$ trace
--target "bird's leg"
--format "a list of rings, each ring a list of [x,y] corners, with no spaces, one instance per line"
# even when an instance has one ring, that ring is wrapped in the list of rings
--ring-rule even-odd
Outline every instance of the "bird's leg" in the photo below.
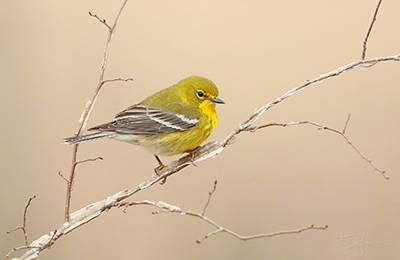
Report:
[[[154,155],[154,156],[159,164],[159,166],[154,169],[155,174],[160,175],[158,174],[160,170],[161,171],[165,166],[157,155]],[[164,177],[161,181],[160,183],[163,184],[166,182],[167,177]]]
[[[197,146],[197,147],[191,150],[185,151],[190,154],[192,164],[197,167],[197,166],[194,161],[195,155],[195,154],[200,148],[200,146]]]

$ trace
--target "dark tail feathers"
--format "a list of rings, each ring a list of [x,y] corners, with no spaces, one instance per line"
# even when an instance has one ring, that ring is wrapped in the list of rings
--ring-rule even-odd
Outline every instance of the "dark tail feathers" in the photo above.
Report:
[[[86,135],[64,138],[64,143],[67,144],[75,144],[87,141],[110,137],[114,136],[114,133],[100,132],[95,133]]]

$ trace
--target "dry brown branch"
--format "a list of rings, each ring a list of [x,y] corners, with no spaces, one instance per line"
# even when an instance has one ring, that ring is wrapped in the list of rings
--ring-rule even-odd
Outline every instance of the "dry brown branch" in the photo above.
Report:
[[[295,122],[281,123],[272,123],[259,126],[254,126],[244,129],[244,131],[249,131],[254,132],[260,129],[275,126],[285,127],[288,126],[303,125],[307,124],[312,125],[318,127],[319,130],[325,130],[341,135],[352,148],[359,154],[362,159],[369,163],[372,168],[382,174],[383,177],[388,180],[390,177],[386,175],[386,171],[379,168],[375,165],[371,159],[370,159],[363,153],[361,151],[357,146],[353,144],[351,140],[345,135],[345,131],[347,126],[349,122],[350,117],[349,115],[346,121],[344,129],[341,131],[338,130],[321,124],[313,121],[308,120]]]
[[[216,228],[216,230],[210,232],[205,235],[200,239],[195,242],[200,243],[204,240],[213,235],[224,232],[229,234],[236,238],[244,241],[253,239],[262,238],[273,237],[283,235],[291,234],[295,234],[310,230],[324,230],[328,228],[328,225],[320,226],[309,225],[309,226],[303,228],[292,230],[281,231],[269,233],[264,233],[252,235],[241,235],[217,223],[211,219],[207,217],[202,213],[198,213],[188,210],[184,210],[177,206],[171,205],[167,203],[161,201],[155,202],[147,200],[142,201],[128,202],[119,203],[119,207],[126,207],[138,205],[148,205],[153,206],[159,208],[164,212],[172,213],[176,213],[182,216],[189,216],[198,218],[206,222]]]
[[[400,61],[400,54],[397,55],[367,59],[352,62],[306,82],[290,90],[281,96],[259,108],[253,113],[221,142],[208,143],[204,145],[192,155],[186,155],[177,160],[170,163],[163,169],[149,179],[131,188],[120,191],[112,195],[101,201],[96,202],[82,208],[74,212],[69,215],[70,200],[71,187],[75,171],[78,145],[74,145],[71,171],[67,193],[65,216],[66,222],[55,231],[44,235],[31,243],[26,249],[28,249],[19,259],[31,259],[35,258],[45,249],[49,247],[64,235],[98,217],[104,212],[114,207],[120,206],[122,201],[142,190],[146,189],[158,182],[188,166],[216,156],[220,153],[229,145],[230,145],[235,137],[247,128],[252,127],[262,114],[278,103],[316,83],[341,74],[346,71],[362,66],[372,66],[385,61]],[[105,83],[103,79],[108,56],[111,38],[120,15],[127,1],[125,0],[122,5],[112,27],[109,28],[109,32],[104,53],[103,62],[101,68],[99,82],[92,99],[88,101],[86,106],[82,113],[76,135],[79,135],[86,124],[99,94],[100,89]],[[269,237],[284,234],[292,234],[301,232],[312,229],[326,229],[328,226],[318,227],[310,226],[301,229],[249,236],[242,236],[226,229],[220,229],[218,225],[213,225],[218,229],[207,234],[207,237],[221,232],[225,232],[244,240],[262,237]],[[200,219],[205,217],[199,214]],[[344,136],[345,128],[342,133]]]
[[[27,203],[24,209],[23,216],[23,222],[22,226],[19,226],[13,229],[6,232],[7,234],[11,234],[10,233],[18,230],[22,230],[23,234],[24,234],[24,238],[25,246],[28,247],[28,236],[26,230],[26,219],[27,211],[30,205],[32,200],[36,198],[36,195],[33,196],[29,198]]]
[[[206,204],[205,204],[201,214],[202,215],[204,216],[207,209],[209,205],[211,198],[215,192],[216,190],[217,184],[217,180],[215,180],[214,183],[213,188],[208,194],[208,198]]]
[[[93,14],[89,12],[89,16],[90,15],[98,20],[105,25],[108,29],[108,35],[105,48],[103,55],[103,60],[100,71],[99,81],[94,94],[91,99],[87,102],[85,107],[81,115],[79,122],[78,130],[76,131],[75,136],[78,136],[85,127],[89,118],[91,112],[96,102],[98,96],[102,87],[106,82],[110,82],[110,80],[104,82],[104,76],[108,59],[110,46],[112,37],[118,22],[120,16],[128,0],[124,0],[120,9],[111,27],[106,23],[105,19],[101,20],[98,16]],[[72,164],[70,172],[69,180],[67,183],[67,187],[65,209],[65,221],[68,222],[69,221],[69,217],[71,198],[72,187],[74,179],[76,167],[77,157],[78,148],[79,144],[74,144],[72,154]]]
[[[92,158],[79,161],[76,161],[75,164],[76,165],[88,162],[91,162],[99,160],[103,160],[103,158],[101,157],[95,157],[97,158]]]
[[[382,0],[379,0],[378,4],[377,5],[371,22],[369,27],[365,38],[363,42],[363,48],[362,52],[361,59],[364,60],[366,56],[367,45],[368,39],[374,24],[375,23],[379,8],[381,4]]]
[[[114,78],[116,79],[103,80],[102,83],[103,85],[107,83],[119,81],[126,82],[135,80],[132,78]]]

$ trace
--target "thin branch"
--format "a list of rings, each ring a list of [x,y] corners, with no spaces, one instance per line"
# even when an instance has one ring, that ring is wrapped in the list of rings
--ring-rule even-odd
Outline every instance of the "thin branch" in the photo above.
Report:
[[[111,29],[111,28],[107,23],[105,19],[103,19],[99,18],[96,14],[94,14],[89,11],[88,14],[93,17],[97,19],[100,23],[104,24],[110,31]]]
[[[309,80],[302,84],[290,90],[284,94],[254,111],[252,115],[237,127],[232,133],[228,135],[222,143],[222,146],[225,147],[230,144],[237,135],[248,127],[252,126],[260,117],[263,114],[268,110],[274,106],[280,103],[284,100],[297,93],[319,82],[338,75],[342,74],[342,73],[361,66],[367,64],[375,64],[386,61],[400,61],[400,54],[396,55],[362,60],[352,62],[329,72],[321,75],[316,78]]]
[[[355,145],[352,142],[345,134],[346,127],[348,124],[350,117],[349,115],[344,128],[343,131],[342,131],[332,128],[326,126],[316,122],[308,120],[295,122],[283,123],[272,123],[259,126],[249,127],[244,130],[245,131],[249,131],[253,132],[263,128],[274,126],[286,127],[287,126],[302,125],[307,124],[315,126],[319,129],[325,130],[341,135],[352,148],[360,155],[362,159],[369,163],[372,168],[376,171],[378,171],[386,180],[390,179],[390,177],[386,175],[386,171],[379,168],[375,165],[371,159],[370,159]]]
[[[206,211],[208,207],[212,196],[215,192],[217,187],[217,180],[215,180],[214,183],[213,188],[208,194],[208,198],[206,204],[204,206],[203,210],[201,214],[202,215],[204,216]]]
[[[58,175],[65,181],[66,181],[67,184],[69,181],[59,170]]]
[[[132,81],[135,79],[131,78],[114,78],[116,79],[103,80],[102,85],[106,84],[107,83],[119,81],[128,82],[128,81]]]
[[[326,230],[328,227],[328,225],[320,226],[309,225],[309,226],[302,228],[291,230],[279,231],[270,233],[266,233],[251,235],[241,235],[228,229],[221,227],[207,234],[201,239],[195,242],[200,243],[204,240],[211,236],[221,232],[225,232],[239,239],[244,241],[249,240],[261,238],[267,238],[284,235],[294,234],[298,234],[306,231],[313,230]]]
[[[103,55],[103,60],[100,71],[99,81],[94,94],[91,99],[87,102],[85,107],[81,115],[79,122],[78,130],[76,131],[75,135],[78,136],[86,126],[88,120],[95,104],[101,89],[104,84],[104,76],[108,59],[111,40],[120,16],[128,0],[124,0],[120,9],[114,21],[112,26],[109,26],[104,19],[102,20],[89,12],[90,15],[98,19],[102,23],[107,26],[108,30],[108,35],[105,48]],[[68,222],[70,217],[69,214],[70,210],[71,196],[73,182],[75,174],[78,148],[79,144],[74,144],[72,154],[72,163],[71,167],[69,180],[67,183],[67,187],[65,209],[65,221]]]
[[[11,234],[10,233],[18,230],[22,230],[22,231],[24,235],[24,240],[26,248],[28,245],[28,236],[26,230],[26,219],[27,211],[30,205],[32,200],[36,198],[36,195],[30,197],[24,209],[23,218],[23,222],[22,226],[17,227],[11,230],[6,232],[7,234]]]
[[[246,241],[247,240],[272,237],[284,235],[301,233],[310,230],[326,230],[329,225],[319,226],[310,225],[306,227],[292,230],[281,231],[269,233],[264,233],[252,235],[242,235],[235,232],[230,229],[226,228],[209,218],[204,216],[204,214],[200,213],[193,212],[188,210],[184,210],[177,206],[171,205],[167,203],[161,201],[155,202],[147,200],[142,201],[128,202],[119,203],[119,207],[126,207],[138,205],[148,205],[153,206],[159,208],[164,212],[172,213],[176,213],[183,216],[190,216],[198,218],[211,225],[217,229],[208,233],[200,239],[195,242],[200,243],[204,240],[213,235],[224,232],[229,234],[238,239]]]
[[[351,114],[349,114],[346,120],[344,127],[342,131],[342,134],[345,134],[347,127],[351,117]]]
[[[367,45],[368,39],[374,24],[375,23],[378,12],[379,9],[381,4],[382,0],[379,0],[378,4],[377,5],[371,22],[365,38],[363,42],[363,48],[362,52],[361,59],[364,60],[366,56]]]
[[[98,160],[103,160],[103,158],[101,157],[97,157],[95,158],[91,158],[79,161],[77,161],[75,162],[75,166],[79,164],[85,163],[88,162],[92,162]]]

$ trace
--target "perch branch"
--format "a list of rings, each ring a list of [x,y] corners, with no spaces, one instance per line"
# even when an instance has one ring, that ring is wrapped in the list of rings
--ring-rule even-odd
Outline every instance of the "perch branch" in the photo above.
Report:
[[[382,174],[383,177],[388,180],[390,177],[386,175],[386,171],[379,168],[374,164],[372,160],[367,157],[357,146],[353,144],[351,140],[345,135],[345,131],[350,119],[349,115],[346,121],[344,129],[341,131],[338,130],[321,124],[313,121],[308,120],[295,122],[281,123],[272,123],[259,126],[255,126],[246,128],[245,131],[249,131],[254,132],[260,129],[274,126],[278,126],[282,127],[300,125],[306,125],[304,124],[312,125],[318,127],[319,130],[325,130],[341,135],[352,148],[359,154],[362,159],[369,163],[372,168]]]
[[[328,227],[328,225],[320,226],[309,225],[309,226],[303,228],[292,230],[281,231],[269,233],[264,233],[252,235],[242,235],[235,232],[217,223],[213,220],[207,217],[202,213],[198,213],[187,210],[184,210],[177,206],[171,205],[167,203],[161,201],[155,202],[147,200],[142,200],[144,201],[128,202],[119,203],[119,207],[126,207],[138,205],[148,205],[160,208],[162,212],[175,213],[184,216],[189,216],[198,218],[211,225],[217,229],[210,232],[205,235],[200,239],[195,242],[200,243],[211,236],[220,233],[224,232],[229,234],[236,238],[244,241],[253,239],[262,238],[273,237],[282,235],[295,234],[301,233],[305,231],[312,230],[326,230]]]
[[[376,20],[377,15],[381,4],[382,0],[379,0],[378,4],[377,5],[371,22],[366,35],[363,42],[363,48],[362,52],[361,59],[364,60],[366,56],[367,44],[369,36],[372,30],[374,24]]]
[[[91,99],[87,102],[85,107],[81,115],[79,122],[78,130],[76,131],[75,136],[78,136],[85,127],[95,104],[98,96],[102,87],[102,86],[108,81],[104,82],[104,76],[108,59],[111,42],[112,37],[118,22],[120,16],[128,0],[124,0],[120,9],[111,27],[106,23],[105,19],[101,20],[98,16],[93,14],[89,12],[89,15],[96,18],[108,28],[108,35],[105,48],[103,55],[103,59],[100,71],[99,81],[94,94]],[[74,144],[72,154],[72,164],[70,172],[69,180],[67,183],[67,187],[65,209],[65,221],[68,222],[69,221],[72,187],[74,179],[76,167],[77,157],[78,148],[79,144]]]

